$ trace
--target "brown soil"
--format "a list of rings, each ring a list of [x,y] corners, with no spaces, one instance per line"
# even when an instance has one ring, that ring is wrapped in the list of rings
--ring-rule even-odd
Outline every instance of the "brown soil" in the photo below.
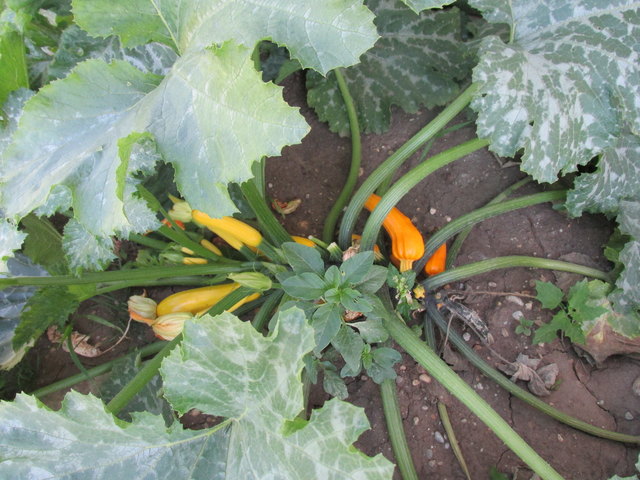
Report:
[[[598,370],[576,354],[569,341],[533,346],[530,337],[514,333],[518,323],[512,314],[519,309],[530,319],[548,320],[550,316],[533,300],[530,312],[500,293],[535,294],[534,280],[545,280],[560,284],[574,283],[575,278],[545,270],[514,268],[475,277],[452,287],[457,290],[488,292],[467,295],[462,302],[477,311],[487,323],[495,340],[494,350],[512,362],[520,352],[541,359],[543,364],[556,363],[560,369],[559,386],[544,400],[557,408],[595,425],[630,434],[640,435],[640,398],[634,395],[631,384],[640,376],[640,363],[628,358],[610,358]],[[518,458],[484,425],[408,356],[404,354],[402,364],[396,369],[399,400],[407,438],[420,479],[452,480],[465,478],[453,453],[438,415],[437,401],[445,403],[472,479],[487,479],[492,466],[509,475],[518,474],[517,478],[528,479],[533,476]],[[324,218],[338,195],[348,171],[350,159],[350,140],[333,135],[304,104],[304,89],[301,82],[291,81],[287,93],[287,101],[300,107],[313,129],[302,144],[285,149],[281,158],[268,162],[268,195],[280,200],[303,199],[301,207],[283,220],[290,233],[321,235]],[[477,225],[466,241],[457,261],[459,265],[503,255],[529,255],[558,259],[567,255],[576,261],[607,269],[608,265],[602,254],[602,246],[611,234],[611,226],[604,217],[590,216],[572,219],[544,204],[497,217]],[[541,414],[494,384],[464,361],[458,373],[486,400],[491,404],[532,447],[567,479],[602,480],[616,474],[623,476],[634,474],[639,449],[583,434]],[[507,187],[524,176],[515,164],[496,157],[485,149],[432,174],[398,204],[425,234],[438,229],[452,219],[483,205]],[[381,135],[363,135],[362,179],[428,122],[435,112],[411,114],[395,111],[390,131]],[[373,427],[361,436],[357,446],[371,456],[380,452],[393,461],[377,385],[364,376],[349,383],[349,401],[364,408]],[[439,140],[429,153],[433,154],[474,137],[475,129],[470,126]],[[496,365],[495,358],[473,336],[468,343],[491,364]],[[401,169],[400,175],[419,162],[419,151]],[[541,186],[531,184],[518,191],[518,195],[542,190]],[[523,304],[532,301],[524,296]]]
[[[535,279],[568,284],[572,279],[549,271],[515,268],[478,276],[450,288],[467,291],[461,302],[478,312],[487,323],[495,340],[493,349],[512,362],[520,352],[542,360],[542,364],[557,363],[560,372],[558,385],[544,401],[593,425],[631,434],[640,435],[640,398],[633,394],[632,384],[640,375],[640,364],[627,357],[610,358],[598,369],[576,354],[568,340],[533,346],[529,337],[515,333],[514,312],[520,310],[531,320],[549,320],[549,314],[540,310],[538,303],[524,296],[522,306],[506,294],[531,296]],[[403,356],[396,381],[405,430],[420,479],[465,479],[438,416],[437,401],[445,404],[473,479],[488,479],[491,467],[522,480],[534,476],[497,437],[407,355]],[[302,205],[282,221],[292,234],[320,236],[325,216],[337,196],[349,169],[350,141],[332,134],[304,103],[304,86],[299,75],[287,81],[286,100],[300,107],[312,129],[301,145],[285,148],[282,158],[270,159],[267,170],[269,197],[285,201],[300,197]],[[526,441],[567,479],[601,480],[635,473],[638,449],[578,432],[535,411],[484,377],[463,359],[455,365],[460,375],[507,420]],[[547,204],[529,208],[486,221],[474,228],[458,258],[458,265],[497,256],[521,254],[558,259],[566,255],[591,262],[595,267],[609,268],[601,250],[612,229],[603,217],[587,216],[573,220]],[[482,150],[433,174],[399,203],[401,210],[408,214],[425,234],[438,229],[454,218],[481,206],[524,175],[517,167]],[[381,453],[394,462],[376,383],[363,376],[349,382],[349,401],[364,408],[373,428],[363,434],[356,445],[369,455]],[[383,135],[363,135],[362,179],[435,115],[432,111],[409,114],[394,112],[391,129]],[[38,387],[77,372],[65,354],[52,347],[44,338],[31,356],[39,359],[40,372],[37,381]],[[469,126],[437,141],[430,154],[474,137],[474,128]],[[498,362],[473,335],[467,343],[492,365]],[[134,343],[152,340],[146,329],[133,327]],[[403,166],[402,173],[419,162],[418,153]],[[543,189],[531,183],[518,193],[531,193]],[[87,366],[100,363],[98,359],[85,362]],[[452,326],[460,331],[459,321],[454,320]]]

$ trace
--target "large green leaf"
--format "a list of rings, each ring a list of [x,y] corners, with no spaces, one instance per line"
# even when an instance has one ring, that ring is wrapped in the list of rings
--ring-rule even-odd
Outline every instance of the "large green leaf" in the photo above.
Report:
[[[614,144],[603,152],[598,163],[597,171],[593,173],[580,175],[575,182],[573,190],[569,192],[567,199],[567,206],[571,214],[579,215],[584,211],[610,212],[614,213],[618,211],[620,200],[635,198],[640,200],[640,142],[640,137],[629,132],[627,132],[618,138]]]
[[[81,64],[65,79],[51,84],[27,101],[12,142],[5,151],[2,160],[2,206],[8,218],[22,218],[37,207],[45,203],[52,187],[58,184],[67,184],[73,191],[77,218],[95,235],[110,235],[128,223],[122,207],[122,200],[116,197],[116,172],[120,164],[117,152],[117,140],[135,130],[143,130],[145,126],[138,117],[136,107],[160,81],[158,77],[144,74],[127,63],[118,61],[109,64],[94,59]]]
[[[302,356],[313,347],[313,333],[301,311],[293,309],[281,314],[274,334],[266,339],[248,324],[227,313],[214,318],[207,316],[186,324],[183,343],[163,362],[162,370],[167,398],[182,413],[193,407],[207,413],[229,417],[226,427],[195,431],[183,430],[178,422],[167,428],[161,416],[144,413],[133,413],[131,424],[116,420],[98,399],[73,392],[67,395],[60,411],[56,413],[43,407],[34,397],[19,395],[15,402],[0,403],[0,431],[3,447],[0,457],[0,478],[60,478],[79,479],[148,478],[172,480],[245,480],[271,478],[302,479],[391,479],[394,467],[381,455],[370,459],[352,447],[352,443],[368,425],[363,410],[341,401],[328,401],[322,409],[315,411],[308,422],[295,418],[303,408],[301,373],[303,365]]]
[[[132,48],[122,48],[121,43],[118,37],[112,36],[105,38],[98,38],[90,36],[76,25],[72,25],[62,33],[59,46],[48,69],[49,76],[54,79],[66,76],[73,67],[82,61],[92,58],[98,58],[108,62],[115,60],[125,60],[143,72],[165,76],[178,57],[170,47],[160,43],[151,43]]]
[[[23,108],[24,103],[29,99],[33,93],[23,88],[10,93],[9,98],[0,111],[0,156],[10,143],[11,137],[17,127],[17,123]],[[12,256],[14,251],[20,248],[25,238],[26,234],[18,231],[16,223],[4,218],[0,220],[0,272],[7,272],[7,266],[6,260]]]
[[[620,204],[620,213],[618,217],[619,227],[621,231],[631,236],[633,240],[627,243],[620,253],[619,259],[625,266],[616,283],[617,290],[613,292],[612,298],[615,303],[623,312],[632,309],[640,310],[640,290],[637,285],[640,285],[640,199],[632,201],[622,201]]]
[[[508,44],[494,36],[486,38],[480,48],[480,62],[474,71],[473,80],[479,87],[472,105],[478,112],[478,136],[491,139],[491,149],[500,155],[513,156],[519,148],[524,150],[522,168],[539,181],[553,182],[559,173],[572,172],[615,143],[624,125],[629,125],[632,132],[640,133],[640,108],[637,101],[640,95],[640,6],[633,0],[615,0],[604,2],[585,0],[565,0],[551,4],[541,1],[471,0],[471,4],[482,11],[488,21],[509,23],[513,42]]]
[[[44,88],[27,103],[11,145],[6,149],[3,160],[4,179],[2,205],[8,218],[19,218],[47,202],[49,194],[56,185],[63,185],[70,190],[76,219],[86,232],[97,237],[97,243],[112,234],[144,231],[153,221],[151,212],[140,206],[130,176],[140,169],[124,155],[119,140],[134,132],[151,131],[164,159],[173,162],[178,186],[192,206],[218,216],[232,213],[235,208],[227,192],[226,183],[243,181],[251,177],[251,163],[265,155],[278,155],[284,145],[299,142],[309,129],[303,118],[283,101],[280,87],[262,82],[251,61],[249,50],[231,43],[218,48],[199,51],[181,56],[163,81],[157,76],[143,73],[126,62],[116,60],[108,64],[98,60],[89,60],[79,64],[67,77]],[[109,258],[96,252],[100,264]],[[90,262],[82,262],[80,254],[77,266],[90,266]]]
[[[19,88],[27,88],[29,87],[25,56],[25,47],[21,34],[11,28],[3,33],[0,22],[0,104],[4,103],[10,92]]]
[[[270,38],[273,42],[286,45],[293,56],[299,60],[303,66],[325,73],[338,66],[351,65],[358,62],[360,55],[373,46],[377,36],[373,23],[373,16],[360,0],[335,0],[320,2],[313,0],[264,0],[260,2],[249,0],[164,0],[160,1],[144,0],[74,0],[74,14],[79,25],[93,35],[100,36],[119,35],[125,46],[134,46],[153,40],[176,46],[181,53],[232,40],[252,48],[261,39]]]
[[[471,74],[470,56],[466,55],[468,48],[461,40],[461,22],[459,9],[453,8],[443,11],[426,11],[418,15],[409,9],[398,0],[368,0],[367,4],[376,14],[375,23],[381,36],[374,48],[362,56],[361,63],[345,70],[343,74],[355,103],[360,125],[364,132],[380,133],[389,128],[392,105],[396,105],[408,112],[415,112],[422,106],[429,108],[445,104],[459,93],[459,82]],[[349,124],[343,101],[333,74],[329,74],[326,78],[312,72],[307,75],[308,101],[322,121],[327,121],[333,131],[346,135],[349,131]]]
[[[194,407],[204,412],[233,419],[229,436],[227,464],[219,466],[226,470],[226,478],[241,479],[283,478],[290,479],[374,479],[391,478],[393,467],[382,455],[370,459],[350,446],[368,425],[363,410],[339,401],[328,401],[323,408],[314,412],[309,422],[294,420],[303,407],[302,385],[300,381],[304,355],[314,347],[313,331],[300,310],[292,309],[280,314],[277,327],[269,338],[265,338],[248,323],[240,321],[230,313],[213,318],[207,316],[186,326],[184,343],[163,362],[161,371],[165,381],[165,392],[172,406],[182,414]]]
[[[640,182],[638,156],[640,149],[640,34],[640,4],[631,0],[594,1],[588,0],[565,0],[551,4],[541,1],[472,0],[471,4],[482,11],[488,21],[510,25],[512,41],[508,44],[494,36],[486,38],[480,47],[480,61],[472,76],[479,89],[471,106],[478,111],[478,135],[491,140],[491,149],[500,155],[510,156],[523,149],[522,168],[539,181],[554,182],[559,174],[573,172],[599,155],[597,170],[593,173],[583,173],[577,178],[574,191],[569,193],[567,203],[570,213],[577,216],[585,210],[618,215],[622,200],[640,202]],[[626,309],[640,306],[640,298],[634,288],[640,266],[640,236],[631,232],[633,239],[620,256],[626,267],[617,284],[619,288],[614,294],[616,304]],[[622,213],[617,222],[625,225],[639,221],[635,216]]]
[[[77,479],[150,478],[168,480],[225,478],[221,475],[216,476],[207,471],[225,458],[225,449],[228,439],[225,431],[186,431],[177,423],[167,429],[162,417],[146,413],[135,413],[131,424],[118,421],[104,409],[104,403],[92,396],[83,396],[75,391],[67,395],[59,412],[50,411],[34,397],[22,394],[18,395],[15,401],[0,404],[0,428],[3,440],[3,452],[0,458],[0,478],[60,478]]]
[[[20,322],[20,314],[28,300],[36,292],[36,287],[21,286],[7,287],[0,291],[0,366],[4,369],[12,368],[22,357],[27,348],[13,350],[13,340],[16,328]],[[48,274],[41,266],[33,264],[29,258],[19,255],[8,260],[8,270],[12,276],[43,276]]]

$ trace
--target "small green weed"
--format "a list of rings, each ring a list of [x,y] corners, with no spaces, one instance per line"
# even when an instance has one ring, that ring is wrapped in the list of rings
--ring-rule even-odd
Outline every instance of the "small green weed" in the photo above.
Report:
[[[544,309],[557,310],[550,322],[544,324],[537,329],[532,340],[533,344],[550,342],[557,338],[557,332],[560,331],[562,335],[568,337],[573,343],[585,344],[585,336],[581,325],[586,321],[593,320],[607,311],[604,307],[589,304],[589,285],[586,280],[582,280],[571,287],[566,297],[560,288],[548,282],[536,281],[536,287],[537,293],[536,297],[541,303]]]

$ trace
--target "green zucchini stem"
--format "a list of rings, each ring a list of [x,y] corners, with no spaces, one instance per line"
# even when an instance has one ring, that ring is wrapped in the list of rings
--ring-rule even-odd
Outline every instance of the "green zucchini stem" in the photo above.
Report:
[[[326,244],[332,241],[338,218],[348,201],[354,189],[357,182],[361,163],[361,144],[360,129],[356,109],[345,79],[340,68],[333,70],[346,108],[349,121],[352,151],[350,167],[348,175],[342,190],[327,216],[325,222],[322,235],[322,239]]]
[[[410,139],[399,148],[371,173],[355,193],[347,207],[342,219],[339,234],[339,244],[342,249],[346,249],[351,243],[351,237],[356,222],[365,202],[372,193],[409,158],[424,144],[436,135],[458,114],[469,105],[477,88],[473,83],[431,121]]]

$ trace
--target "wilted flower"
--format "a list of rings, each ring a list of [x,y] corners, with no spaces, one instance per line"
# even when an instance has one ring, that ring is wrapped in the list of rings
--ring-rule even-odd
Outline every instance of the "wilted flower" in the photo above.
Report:
[[[128,308],[129,314],[132,319],[146,324],[151,325],[157,317],[156,310],[157,305],[155,301],[144,296],[134,295],[128,299]]]
[[[157,318],[151,325],[154,332],[157,337],[163,340],[172,340],[182,332],[185,322],[194,316],[188,312],[176,312],[157,317]]]

